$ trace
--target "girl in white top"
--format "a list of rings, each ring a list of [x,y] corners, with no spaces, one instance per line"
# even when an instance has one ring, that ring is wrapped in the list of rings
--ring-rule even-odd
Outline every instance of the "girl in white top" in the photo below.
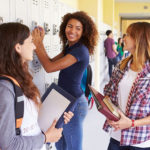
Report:
[[[125,44],[124,48],[128,50],[132,54],[125,59],[119,64],[115,68],[109,83],[105,86],[104,93],[109,96],[111,100],[115,105],[120,107],[122,111],[117,111],[120,115],[119,121],[115,121],[109,120],[106,121],[104,127],[103,127],[105,131],[109,131],[112,126],[114,129],[111,134],[110,144],[109,142],[108,150],[150,150],[150,91],[149,87],[150,83],[150,23],[144,22],[137,22],[130,25],[127,29],[127,34],[124,40]]]
[[[32,77],[28,70],[28,61],[31,61],[33,58],[33,50],[36,48],[32,41],[32,37],[30,31],[28,27],[22,24],[18,23],[5,23],[0,25],[0,54],[1,52],[0,59],[0,74],[10,76],[16,79],[20,86],[24,94],[24,115],[21,127],[21,134],[16,136],[15,123],[14,100],[15,93],[14,92],[13,85],[8,81],[4,80],[0,80],[0,98],[1,96],[0,103],[0,150],[40,150],[45,142],[57,142],[61,138],[62,134],[62,128],[58,129],[55,129],[56,119],[52,124],[48,130],[44,133],[42,133],[39,127],[37,122],[38,112],[40,105],[40,95],[38,90],[32,81]],[[73,115],[70,111],[69,113],[65,113],[64,118],[65,123],[69,122]]]

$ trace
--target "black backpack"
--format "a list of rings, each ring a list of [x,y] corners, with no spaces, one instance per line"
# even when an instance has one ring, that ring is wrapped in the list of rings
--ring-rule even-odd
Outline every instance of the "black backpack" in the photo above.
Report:
[[[92,83],[92,69],[90,64],[89,64],[86,69],[85,71],[88,73],[84,74],[86,73],[84,72],[81,83],[81,87],[83,90],[88,101],[88,105],[90,105],[89,109],[90,108],[91,109],[92,108],[94,103],[94,99],[93,99],[92,95],[90,96],[91,93],[88,85],[91,85]]]
[[[90,90],[88,85],[91,85],[92,81],[92,71],[90,63],[87,67],[87,78],[86,83],[85,96],[88,97],[90,93]]]
[[[15,121],[16,127],[16,135],[20,135],[21,133],[20,127],[21,127],[23,117],[24,113],[24,105],[23,94],[22,90],[19,85],[17,81],[13,78],[9,76],[7,76],[3,75],[5,76],[0,76],[0,80],[6,80],[12,83],[13,87],[14,87],[15,97],[14,102],[15,100],[14,107],[15,113],[15,117],[16,123]]]

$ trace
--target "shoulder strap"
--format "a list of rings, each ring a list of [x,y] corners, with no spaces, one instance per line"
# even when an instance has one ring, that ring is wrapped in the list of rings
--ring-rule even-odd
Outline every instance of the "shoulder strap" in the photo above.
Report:
[[[14,106],[15,112],[16,128],[16,135],[20,135],[21,133],[20,127],[21,127],[23,117],[24,113],[24,102],[22,89],[20,87],[18,82],[13,78],[9,76],[4,75],[0,75],[0,80],[6,80],[12,83],[12,84],[14,88],[15,95],[15,99],[14,99],[15,101]]]
[[[90,64],[89,64],[87,68],[87,80],[86,85],[85,96],[88,97],[90,93],[90,90],[88,84],[91,85],[92,81],[92,70]]]

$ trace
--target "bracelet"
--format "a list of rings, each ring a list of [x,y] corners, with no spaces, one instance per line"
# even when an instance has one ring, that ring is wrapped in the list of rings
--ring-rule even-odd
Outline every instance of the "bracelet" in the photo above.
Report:
[[[131,121],[132,121],[131,127],[134,127],[135,124],[134,123],[135,120],[132,119]]]

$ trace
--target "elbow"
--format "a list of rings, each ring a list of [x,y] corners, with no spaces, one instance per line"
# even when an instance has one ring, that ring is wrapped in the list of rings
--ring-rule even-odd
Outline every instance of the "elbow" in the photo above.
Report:
[[[50,68],[48,67],[44,67],[44,69],[46,72],[47,73],[51,73],[52,72]]]
[[[59,71],[59,70],[53,67],[49,67],[51,66],[47,67],[44,67],[44,71],[45,69],[46,73],[50,73],[54,72]]]
[[[47,73],[53,72],[51,70],[51,64],[47,63],[42,63],[42,65],[44,69],[46,72]]]
[[[43,67],[47,74],[48,73],[55,72],[61,70],[53,63],[50,63],[43,65]]]
[[[55,70],[52,66],[48,65],[44,66],[43,65],[45,72],[46,70],[46,74],[47,73],[55,72]]]

